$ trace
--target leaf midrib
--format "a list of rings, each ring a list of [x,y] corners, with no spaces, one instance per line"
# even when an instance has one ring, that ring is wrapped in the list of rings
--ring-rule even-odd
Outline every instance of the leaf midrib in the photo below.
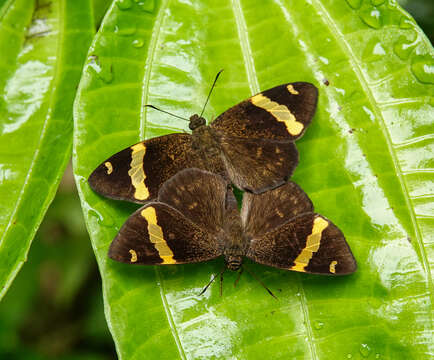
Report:
[[[150,80],[153,64],[154,63],[156,50],[161,31],[161,27],[163,22],[166,10],[169,6],[170,0],[163,0],[161,4],[154,22],[151,38],[145,64],[145,71],[142,83],[142,94],[140,114],[139,131],[140,140],[145,140],[147,119],[146,114],[146,109],[145,105],[147,104],[149,93]],[[168,303],[164,286],[164,280],[159,267],[154,266],[156,280],[158,280],[162,305],[168,321],[169,325],[171,331],[181,359],[185,360],[186,358],[185,352],[172,315],[170,304]]]

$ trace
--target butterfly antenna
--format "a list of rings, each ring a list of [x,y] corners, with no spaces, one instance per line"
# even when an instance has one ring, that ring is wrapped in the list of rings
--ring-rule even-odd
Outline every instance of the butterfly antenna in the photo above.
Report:
[[[208,95],[208,96],[204,105],[202,111],[200,115],[201,118],[203,114],[210,97],[212,92],[214,88],[218,78],[222,72],[223,70],[223,69],[219,71],[216,76],[213,83]]]
[[[164,110],[158,108],[152,105],[150,105],[146,104],[145,107],[149,107],[161,112],[168,114],[175,117],[183,120],[190,121],[189,119],[176,115]]]
[[[265,284],[252,272],[245,268],[247,272],[263,286],[271,296],[277,300],[278,300],[277,298]]]
[[[203,289],[200,293],[199,296],[204,294],[208,288],[214,281],[219,275],[221,278],[221,286],[222,288],[223,274],[226,269],[226,265],[219,274],[214,275],[210,281]],[[221,288],[220,292],[221,290],[221,294],[222,293],[222,289]]]

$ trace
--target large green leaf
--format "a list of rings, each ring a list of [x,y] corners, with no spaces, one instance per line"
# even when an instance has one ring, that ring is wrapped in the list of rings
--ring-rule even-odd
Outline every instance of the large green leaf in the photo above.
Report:
[[[119,0],[112,5],[92,46],[75,105],[75,171],[87,224],[102,275],[107,320],[122,359],[224,358],[249,359],[343,359],[348,358],[427,359],[433,351],[431,314],[432,304],[433,221],[431,204],[434,196],[432,161],[433,52],[426,38],[410,17],[392,1],[332,0],[312,0],[308,2],[236,0],[202,1],[144,1],[137,4],[129,0]],[[357,273],[348,277],[333,278],[285,272],[249,263],[249,267],[277,294],[279,301],[272,299],[255,280],[244,275],[236,289],[232,285],[236,274],[227,274],[222,298],[216,284],[204,296],[197,296],[201,289],[222,266],[222,260],[201,264],[168,267],[146,268],[116,263],[107,258],[107,247],[135,206],[102,198],[90,190],[86,178],[99,163],[117,151],[141,139],[187,129],[187,123],[142,107],[149,103],[184,116],[200,111],[213,78],[220,68],[225,69],[205,114],[209,120],[239,101],[260,90],[291,81],[311,81],[319,87],[320,95],[317,114],[305,136],[297,143],[302,158],[293,178],[312,198],[318,212],[333,220],[344,232],[359,264]]]
[[[4,295],[12,281],[26,259],[30,244],[39,225],[54,195],[66,164],[70,157],[72,141],[72,105],[86,53],[94,31],[90,0],[77,2],[73,0],[43,1],[36,2],[25,0],[8,0],[0,9],[0,162],[0,298]]]

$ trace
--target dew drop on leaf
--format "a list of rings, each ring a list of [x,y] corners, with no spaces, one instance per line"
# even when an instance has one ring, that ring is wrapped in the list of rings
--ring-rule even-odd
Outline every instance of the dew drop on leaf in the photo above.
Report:
[[[371,62],[379,60],[385,55],[386,55],[386,50],[384,49],[380,39],[381,38],[375,37],[373,38],[367,42],[362,54],[362,60],[365,62]]]
[[[114,32],[118,35],[121,36],[130,36],[136,33],[136,27],[134,26],[120,26],[116,25],[115,28]]]
[[[411,66],[411,70],[416,78],[422,83],[430,84],[434,84],[434,61],[432,57],[428,55],[420,56],[414,57]]]
[[[368,345],[369,344],[361,344],[361,346],[359,350],[362,356],[364,357],[368,357],[370,354],[372,350],[371,349]]]
[[[132,5],[132,1],[130,0],[118,0],[116,3],[117,7],[121,10],[126,10],[130,9]]]
[[[407,60],[415,48],[417,44],[417,41],[413,42],[409,42],[406,37],[402,36],[401,36],[396,43],[395,43],[393,48],[396,55],[402,60]]]
[[[357,9],[361,6],[362,0],[346,0],[349,6],[353,9]]]
[[[362,10],[359,15],[363,22],[369,26],[373,28],[378,29],[382,26],[382,19],[380,10],[376,8],[367,8],[369,9]]]
[[[324,323],[320,321],[315,321],[314,324],[314,328],[317,330],[319,330],[323,328],[324,327]]]
[[[141,39],[135,39],[132,43],[132,44],[135,48],[139,48],[143,47],[144,43],[145,42]]]
[[[94,55],[92,55],[88,58],[90,59],[89,64],[88,63],[90,69],[95,72],[96,76],[104,82],[109,83],[113,80],[113,76],[112,65],[109,61],[101,61],[98,56]]]
[[[155,8],[155,4],[154,0],[148,0],[138,1],[136,0],[136,2],[140,9],[145,12],[153,12],[154,8]]]
[[[400,27],[402,29],[408,29],[413,27],[413,23],[411,19],[405,16],[402,16],[400,20],[399,28]]]

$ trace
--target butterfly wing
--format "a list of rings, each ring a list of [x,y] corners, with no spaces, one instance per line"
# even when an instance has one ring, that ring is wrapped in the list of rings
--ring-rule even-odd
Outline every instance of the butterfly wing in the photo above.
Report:
[[[260,237],[252,239],[250,247],[246,256],[259,263],[283,269],[316,274],[343,275],[353,273],[356,269],[356,262],[342,233],[332,222],[318,214],[311,213],[301,215],[270,231]]]
[[[217,257],[222,254],[222,243],[219,236],[223,227],[225,204],[227,193],[227,184],[220,176],[197,169],[186,169],[179,172],[162,186],[158,195],[159,202],[151,203],[138,210],[128,219],[111,245],[108,255],[115,260],[128,263],[149,264],[173,264],[199,262]]]
[[[88,180],[89,184],[94,191],[106,197],[119,200],[125,200],[140,203],[145,203],[156,198],[160,187],[163,183],[182,169],[193,166],[200,167],[201,159],[192,148],[192,137],[188,134],[170,134],[164,136],[153,138],[136,144],[123,150],[112,156],[100,165],[93,171]]]
[[[249,238],[260,237],[268,232],[282,225],[290,219],[297,217],[299,215],[313,212],[313,206],[311,201],[305,192],[294,182],[288,181],[287,183],[273,190],[265,192],[259,195],[245,193],[243,197],[241,216],[245,231]]]
[[[158,265],[191,263],[205,261],[219,256],[223,253],[216,237],[205,229],[199,227],[177,210],[164,203],[152,202],[133,213],[122,227],[110,246],[108,256],[114,260],[125,263],[147,265]]]
[[[189,168],[181,171],[165,183],[161,188],[158,195],[158,200],[167,204],[176,209],[198,226],[216,235],[223,226],[226,196],[228,187],[228,183],[220,176],[209,172],[193,168]]]
[[[284,184],[292,174],[298,163],[298,153],[295,144],[289,141],[285,142],[275,140],[263,139],[251,139],[222,136],[220,140],[224,163],[230,179],[238,188],[255,193],[260,193]]]
[[[245,138],[285,140],[295,140],[302,136],[305,130],[310,123],[314,115],[316,108],[318,92],[317,88],[312,84],[304,82],[298,82],[280,85],[260,93],[242,102],[226,111],[210,124],[216,130],[229,136]]]
[[[320,215],[313,213],[312,203],[303,190],[294,183],[290,182],[276,189],[260,195],[245,194],[243,199],[242,218],[246,234],[250,240],[250,246],[246,256],[259,263],[283,269],[317,274],[340,275],[352,273],[356,270],[357,265],[352,253],[341,231],[332,222]]]

